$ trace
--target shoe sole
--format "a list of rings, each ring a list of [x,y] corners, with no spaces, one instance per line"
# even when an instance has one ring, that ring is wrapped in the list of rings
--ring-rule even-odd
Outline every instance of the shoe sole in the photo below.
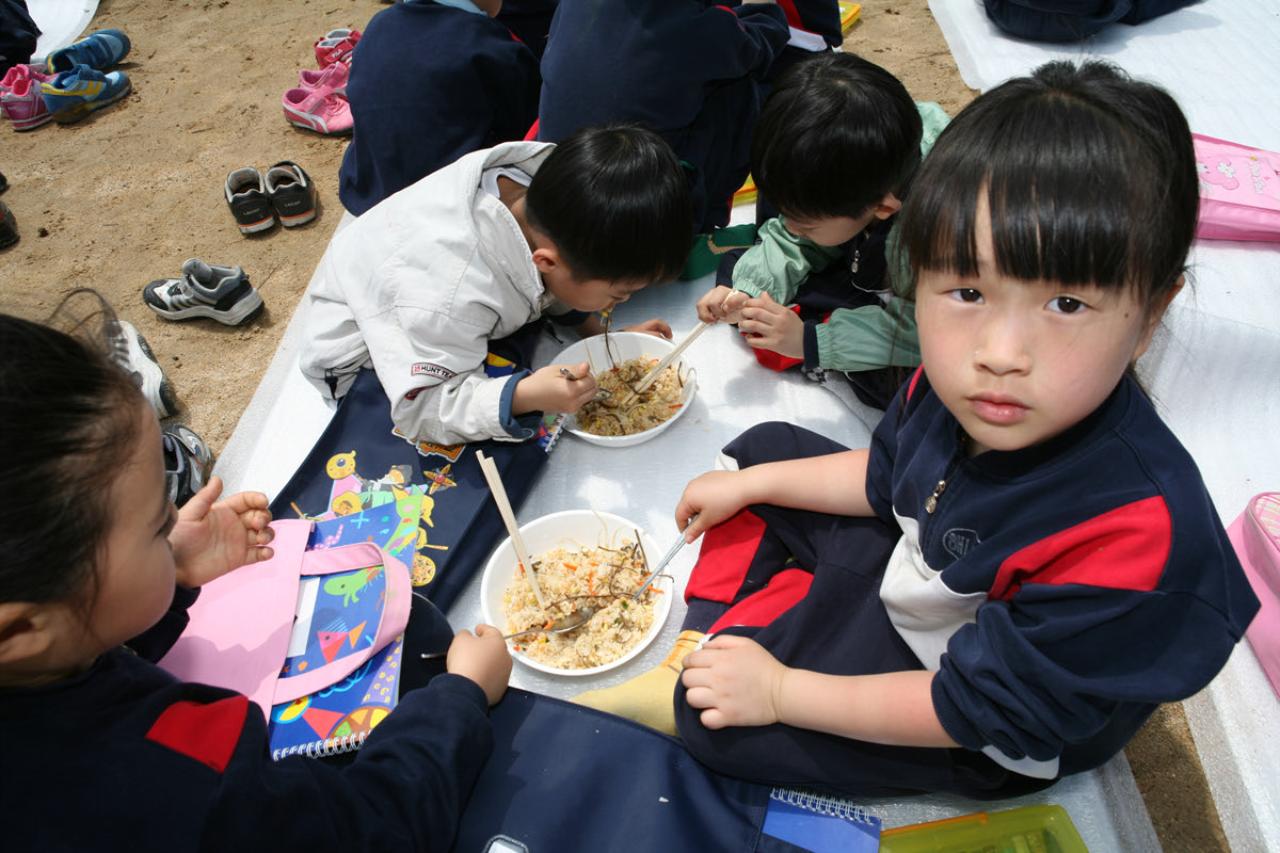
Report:
[[[141,374],[143,382],[141,390],[148,401],[156,410],[161,419],[169,417],[176,413],[178,407],[172,387],[147,342],[131,324],[120,321],[120,325],[127,341],[131,365]]]
[[[232,310],[221,311],[209,306],[198,305],[183,309],[173,310],[162,309],[148,302],[146,306],[165,319],[176,321],[197,318],[211,318],[225,325],[238,325],[257,313],[264,305],[259,291],[255,288],[248,297],[242,298]]]
[[[52,114],[47,114],[34,119],[10,120],[15,131],[22,132],[32,130],[50,122],[54,119]]]
[[[262,232],[268,230],[274,226],[276,220],[274,215],[256,222],[247,224],[237,223],[239,229],[241,233],[247,235]]]
[[[93,112],[117,102],[129,94],[132,89],[130,81],[119,92],[108,98],[84,102],[52,114],[53,119],[61,124],[69,124],[83,119]]]
[[[285,227],[297,227],[307,223],[315,219],[316,215],[316,211],[314,208],[304,213],[297,214],[290,216],[279,215],[280,223]]]
[[[326,125],[321,120],[314,118],[310,114],[294,110],[286,105],[283,109],[289,124],[312,131],[321,135],[332,136],[352,135],[353,127],[334,131],[328,130]]]

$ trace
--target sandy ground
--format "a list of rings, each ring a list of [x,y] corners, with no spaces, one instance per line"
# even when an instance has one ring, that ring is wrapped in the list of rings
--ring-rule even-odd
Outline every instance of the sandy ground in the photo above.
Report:
[[[144,333],[184,404],[180,418],[220,450],[247,405],[342,211],[336,195],[337,172],[345,142],[296,129],[284,122],[280,106],[281,92],[295,84],[298,68],[313,68],[312,42],[333,27],[362,26],[384,4],[372,0],[103,0],[90,30],[110,26],[126,30],[135,47],[121,68],[129,74],[135,90],[127,99],[71,126],[49,125],[21,135],[0,127],[0,169],[13,185],[3,198],[17,217],[22,242],[0,255],[0,311],[42,319],[71,287],[94,286]],[[1163,845],[1169,850],[1226,849],[1181,708],[1175,705],[1158,712],[1127,752]],[[898,75],[917,99],[939,101],[952,115],[976,95],[963,84],[925,0],[864,1],[862,17],[845,44]],[[186,257],[243,266],[266,300],[266,310],[243,328],[225,327],[209,319],[170,324],[153,314],[141,303],[141,289],[151,279],[175,276]],[[263,170],[283,158],[299,162],[312,175],[320,191],[321,216],[307,226],[241,237],[222,198],[226,173],[249,164]]]

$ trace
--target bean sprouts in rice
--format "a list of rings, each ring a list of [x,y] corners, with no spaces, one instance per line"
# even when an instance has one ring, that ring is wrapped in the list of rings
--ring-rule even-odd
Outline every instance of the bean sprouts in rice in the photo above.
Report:
[[[603,436],[618,436],[635,434],[655,427],[672,417],[683,405],[683,382],[675,365],[664,368],[657,378],[643,393],[636,395],[632,390],[657,362],[657,358],[641,357],[627,360],[596,375],[598,385],[610,393],[588,403],[576,414],[579,427],[586,432]]]
[[[503,610],[507,620],[506,634],[537,627],[549,627],[554,621],[585,606],[601,607],[583,627],[560,634],[532,633],[516,640],[516,649],[532,659],[559,669],[587,669],[617,660],[641,642],[653,624],[655,604],[662,592],[651,586],[637,601],[629,597],[647,578],[647,568],[642,549],[631,539],[616,547],[558,547],[532,557],[547,609],[539,608],[525,571],[519,565],[503,595]]]

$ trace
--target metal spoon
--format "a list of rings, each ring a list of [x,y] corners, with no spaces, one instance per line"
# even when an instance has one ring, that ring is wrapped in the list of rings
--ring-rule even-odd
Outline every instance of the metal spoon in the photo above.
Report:
[[[593,607],[583,606],[572,612],[553,621],[550,627],[544,628],[540,627],[527,629],[502,636],[505,641],[528,634],[538,633],[553,634],[567,633],[580,627],[592,618],[598,610]],[[435,659],[447,656],[447,650],[441,652],[420,654],[422,659]]]

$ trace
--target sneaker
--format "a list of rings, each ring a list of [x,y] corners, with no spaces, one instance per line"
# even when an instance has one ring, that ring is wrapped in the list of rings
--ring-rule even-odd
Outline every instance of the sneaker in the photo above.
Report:
[[[226,325],[239,324],[258,311],[264,305],[259,291],[252,286],[242,268],[206,264],[202,260],[194,258],[183,263],[181,278],[153,281],[144,287],[143,297],[145,304],[162,317],[171,320],[181,320],[199,317],[208,317]]]
[[[314,43],[314,50],[317,63],[322,70],[337,62],[341,62],[349,65],[352,59],[353,52],[361,37],[360,30],[343,28],[332,30]]]
[[[345,98],[347,94],[346,90],[349,74],[349,67],[344,63],[338,62],[320,70],[313,70],[305,69],[299,70],[299,88],[307,90],[328,89]]]
[[[41,94],[41,84],[52,79],[46,75],[35,75],[15,76],[11,79],[8,74],[0,84],[0,114],[11,122],[15,131],[28,131],[47,123],[53,118]],[[10,70],[11,75],[17,68],[24,68],[28,66],[16,66]]]
[[[47,67],[51,75],[72,70],[78,65],[84,65],[96,70],[105,70],[118,63],[128,54],[131,48],[130,39],[119,29],[103,29],[67,47],[50,53],[47,59]]]
[[[177,412],[177,404],[171,385],[146,341],[133,325],[124,320],[112,320],[107,330],[110,357],[133,378],[135,383],[161,419],[168,417]]]
[[[162,440],[164,456],[166,485],[169,499],[179,508],[192,498],[208,481],[212,469],[213,455],[207,444],[195,433],[184,425],[174,425],[162,429]]]
[[[6,249],[20,241],[15,218],[11,211],[4,202],[0,202],[0,250]]]
[[[271,228],[275,223],[275,215],[267,195],[262,174],[254,167],[243,167],[228,174],[224,188],[226,200],[242,234],[257,233]]]
[[[53,79],[51,75],[45,74],[39,66],[19,63],[11,66],[0,80],[0,94],[11,90],[19,79],[34,79],[38,83]]]
[[[287,90],[282,97],[282,105],[286,119],[290,124],[325,135],[340,135],[352,133],[353,119],[348,101],[331,88],[307,89],[298,87]]]
[[[71,70],[59,73],[50,81],[41,83],[41,93],[45,104],[55,120],[61,123],[70,123],[82,119],[92,112],[119,100],[131,91],[131,82],[126,74],[116,71],[104,73],[84,65],[80,65]]]
[[[268,171],[266,177],[266,188],[273,207],[282,224],[286,227],[294,227],[307,223],[316,217],[316,191],[306,172],[297,164],[291,161],[282,161],[273,165]]]

